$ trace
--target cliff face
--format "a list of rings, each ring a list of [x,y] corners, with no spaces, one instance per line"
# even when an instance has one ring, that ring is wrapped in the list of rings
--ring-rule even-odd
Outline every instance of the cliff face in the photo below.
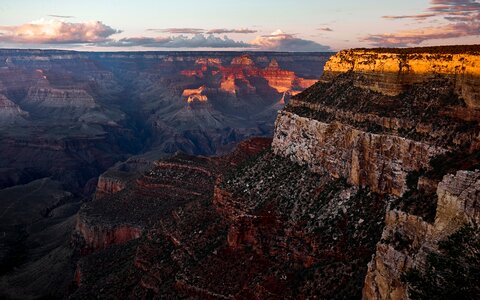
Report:
[[[435,220],[433,224],[426,222],[420,217],[397,210],[388,211],[386,217],[386,225],[383,232],[381,241],[377,245],[376,253],[369,265],[368,273],[365,282],[363,293],[365,299],[409,299],[408,287],[402,277],[409,269],[414,268],[423,273],[427,271],[426,263],[428,254],[437,252],[439,243],[460,229],[465,224],[478,225],[480,220],[480,208],[478,204],[480,189],[480,171],[459,171],[454,175],[448,175],[439,183],[437,191],[438,199]]]
[[[479,147],[477,108],[473,104],[474,94],[465,94],[457,87],[460,77],[471,76],[471,84],[477,84],[480,80],[474,67],[478,62],[478,55],[462,54],[408,54],[412,61],[408,60],[410,68],[406,68],[399,54],[356,50],[340,52],[329,60],[320,82],[293,99],[277,119],[273,145],[274,152],[296,162],[309,165],[312,170],[327,170],[333,177],[346,177],[351,184],[368,186],[377,192],[400,196],[407,190],[406,179],[409,172],[430,169],[429,162],[433,157],[463,148],[475,151]],[[378,86],[386,86],[383,82],[387,77],[399,88],[394,91],[379,90]],[[463,73],[456,72],[459,61],[466,66]],[[438,61],[429,61],[430,57],[437,57]],[[449,61],[455,57],[451,66]]]
[[[480,74],[480,58],[478,53],[458,53],[446,51],[442,53],[427,53],[420,49],[412,53],[394,53],[364,50],[350,50],[342,51],[329,60],[325,67],[324,81],[330,80],[339,74],[351,71],[357,74],[354,85],[392,96],[398,95],[404,91],[405,87],[414,83],[423,82],[434,75],[439,74],[449,77],[455,81],[455,88],[458,94],[464,99],[467,106],[471,108],[480,108],[480,87],[478,78]]]
[[[479,89],[480,81],[479,70],[480,53],[478,48],[472,47],[462,53],[458,49],[446,47],[437,49],[361,50],[342,51],[328,61],[320,82],[293,98],[277,118],[272,146],[274,153],[306,166],[315,173],[326,172],[335,178],[345,178],[352,185],[369,188],[377,193],[393,196],[393,201],[386,213],[384,231],[368,270],[363,293],[364,299],[408,299],[414,286],[402,279],[410,270],[418,270],[419,274],[431,274],[429,257],[441,253],[441,245],[467,223],[478,229],[479,192],[478,171],[458,171],[463,169],[474,170],[479,167]]]
[[[0,94],[0,124],[5,125],[15,123],[26,123],[25,118],[28,117],[28,113],[22,110],[19,106],[2,94]]]
[[[288,157],[295,162],[308,165],[313,172],[327,172],[335,178],[345,178],[352,184],[359,186],[369,186],[374,192],[391,194],[398,196],[402,195],[407,189],[406,182],[408,172],[428,168],[430,159],[445,152],[443,148],[433,146],[427,143],[418,142],[389,134],[376,134],[359,130],[352,126],[338,122],[326,123],[299,116],[289,112],[281,112],[276,121],[275,137],[272,144],[274,153],[284,157]]]

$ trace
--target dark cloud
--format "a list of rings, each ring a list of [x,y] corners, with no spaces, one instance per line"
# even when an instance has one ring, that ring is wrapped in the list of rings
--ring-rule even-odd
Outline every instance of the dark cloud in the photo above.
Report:
[[[428,12],[413,15],[385,16],[383,18],[392,20],[401,19],[409,19],[422,20],[434,18],[433,21],[443,20],[445,24],[435,27],[428,27],[401,31],[392,33],[369,35],[360,40],[369,42],[376,46],[407,46],[411,44],[416,45],[429,40],[464,37],[467,36],[480,36],[480,2],[477,0],[431,0],[431,5],[428,9]]]
[[[258,30],[247,29],[249,28],[235,29],[226,29],[222,28],[224,29],[212,29],[207,31],[207,34],[223,34],[230,33],[245,34],[256,33],[257,31]]]
[[[480,3],[476,0],[460,0],[456,1],[446,0],[431,0],[431,5],[425,13],[411,15],[389,16],[383,16],[383,18],[395,20],[396,19],[423,19],[436,17],[461,16],[467,16],[473,14],[471,13],[480,12]]]
[[[394,46],[403,47],[411,44],[416,45],[428,40],[455,38],[467,36],[473,36],[480,35],[480,14],[476,14],[468,17],[463,17],[462,21],[435,27],[429,27],[403,31],[390,34],[384,34],[370,35],[362,39],[362,40],[370,43],[376,46]]]
[[[250,44],[240,41],[233,40],[225,36],[224,38],[216,37],[212,35],[197,34],[192,37],[183,36],[159,37],[155,38],[147,37],[141,37],[125,38],[115,41],[109,41],[97,44],[100,46],[119,47],[131,47],[136,46],[145,47],[168,48],[247,48],[252,46]]]
[[[79,23],[71,23],[56,19],[54,20],[42,20],[30,23],[23,24],[15,26],[0,26],[0,42],[32,44],[71,44],[94,43],[105,42],[110,40],[110,36],[122,32],[98,21],[94,21]]]
[[[146,29],[149,31],[160,32],[164,33],[177,34],[200,34],[205,32],[205,30],[204,29],[196,28],[166,28],[164,29]]]
[[[394,20],[397,19],[418,19],[416,20],[424,19],[432,17],[438,16],[438,13],[423,13],[425,14],[409,15],[391,16],[384,16],[381,18]]]
[[[318,28],[318,30],[327,32],[331,32],[334,30],[329,27],[321,27],[323,28]]]
[[[273,51],[285,51],[310,52],[314,52],[329,51],[330,47],[322,45],[310,40],[306,40],[295,37],[295,35],[285,33],[280,30],[278,30],[269,35],[259,36],[251,42],[252,45],[262,50]]]
[[[438,12],[476,12],[480,11],[480,3],[476,0],[460,0],[456,1],[446,0],[432,0],[431,2],[432,6],[428,9],[431,11]]]
[[[64,15],[59,15],[52,14],[48,15],[48,16],[56,18],[64,18],[62,19],[74,18],[74,16]]]

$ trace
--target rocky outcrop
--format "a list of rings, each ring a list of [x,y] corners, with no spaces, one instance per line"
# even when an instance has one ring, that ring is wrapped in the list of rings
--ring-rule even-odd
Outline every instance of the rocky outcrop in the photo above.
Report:
[[[324,123],[287,112],[281,112],[277,118],[274,139],[272,145],[273,151],[278,155],[289,158],[294,162],[308,165],[313,172],[327,172],[336,178],[346,178],[349,182],[358,186],[368,186],[375,192],[401,196],[407,189],[406,181],[408,172],[429,168],[430,159],[445,152],[447,150],[435,146],[410,140],[393,135],[381,134],[375,134],[358,130],[351,126],[337,122],[331,123]]]
[[[275,155],[267,149],[270,140],[257,139],[240,144],[237,150],[230,155],[210,159],[181,156],[157,163],[155,168],[147,172],[132,185],[110,198],[88,203],[82,210],[93,223],[101,225],[114,219],[119,223],[135,220],[144,227],[142,238],[107,248],[84,257],[78,264],[76,280],[80,285],[71,298],[84,300],[94,294],[120,296],[124,284],[133,287],[123,295],[166,295],[170,298],[186,297],[255,298],[259,299],[321,295],[326,298],[341,295],[346,298],[360,296],[362,279],[382,227],[383,213],[386,203],[384,197],[377,195],[367,196],[367,192],[324,174],[317,174]]]
[[[382,238],[376,248],[376,253],[370,264],[363,291],[364,299],[409,299],[409,287],[403,278],[406,272],[413,268],[425,274],[428,256],[439,252],[438,244],[466,224],[478,226],[478,171],[457,171],[463,168],[478,169],[479,129],[478,88],[480,81],[477,67],[480,53],[476,45],[463,52],[453,47],[426,49],[383,49],[342,51],[330,59],[320,82],[293,98],[277,118],[272,149],[278,155],[307,166],[313,171],[321,174],[326,172],[334,178],[345,178],[352,185],[369,188],[377,193],[394,196],[391,208],[387,210]],[[443,176],[451,172],[458,174]]]
[[[95,198],[98,199],[103,197],[107,195],[111,195],[121,191],[121,190],[125,189],[127,182],[124,178],[119,177],[115,176],[112,174],[107,174],[103,173],[98,179],[98,181],[96,189],[96,194]]]
[[[83,239],[84,253],[104,249],[112,245],[121,244],[140,237],[142,233],[142,228],[126,224],[112,227],[104,226],[101,224],[92,224],[88,222],[82,214],[78,214],[76,223],[75,230]]]
[[[28,118],[28,113],[22,110],[19,106],[2,94],[0,94],[0,124],[5,125],[19,123],[25,123],[25,118]]]
[[[370,50],[358,49],[341,51],[329,60],[325,67],[324,81],[330,81],[339,74],[351,71],[358,75],[355,81],[355,85],[388,95],[395,96],[405,91],[405,87],[414,83],[423,82],[436,75],[445,75],[455,80],[455,88],[458,94],[462,97],[469,108],[480,109],[480,86],[479,82],[480,72],[480,61],[478,48],[467,49],[462,51],[461,47],[445,47],[440,50],[433,48],[406,50]]]
[[[361,186],[368,186],[376,192],[400,196],[407,191],[407,177],[410,172],[429,171],[431,159],[447,152],[464,151],[472,153],[480,146],[478,120],[474,116],[480,111],[470,104],[473,94],[463,95],[458,88],[460,78],[454,76],[473,76],[472,82],[480,83],[480,78],[473,67],[478,62],[478,53],[448,53],[455,49],[447,48],[436,49],[442,54],[426,53],[421,51],[434,51],[429,49],[403,50],[406,54],[390,50],[361,50],[341,51],[328,61],[320,82],[293,98],[277,118],[273,144],[273,151],[296,162],[309,165],[312,170],[319,172],[326,171],[335,177],[347,178],[350,183]],[[389,90],[384,81],[387,77],[399,89]],[[466,68],[460,75],[457,65],[461,62]]]
[[[249,55],[241,55],[243,56],[236,57],[232,59],[231,64],[231,65],[244,66],[254,66],[255,64],[254,62]]]
[[[386,217],[386,225],[382,235],[382,240],[377,246],[376,254],[370,263],[363,293],[363,299],[409,299],[408,286],[402,278],[406,271],[412,268],[416,268],[421,272],[425,272],[425,266],[428,254],[436,252],[439,242],[458,230],[465,224],[476,226],[480,225],[480,208],[478,204],[480,199],[480,171],[459,171],[454,175],[446,175],[437,188],[438,203],[434,224],[427,223],[419,217],[395,210],[388,211]]]
[[[40,87],[32,87],[29,91],[25,101],[25,103],[32,105],[38,105],[48,107],[62,108],[62,107],[85,108],[95,108],[95,101],[92,96],[88,94],[85,90],[73,89],[59,89]]]

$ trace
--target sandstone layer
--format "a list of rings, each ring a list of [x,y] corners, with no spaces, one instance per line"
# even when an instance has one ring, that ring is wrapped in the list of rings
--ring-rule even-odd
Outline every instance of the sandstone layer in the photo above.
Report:
[[[464,50],[459,47],[445,47],[440,51],[434,48],[430,49],[404,50],[361,50],[343,50],[326,63],[324,81],[330,80],[338,74],[351,71],[357,74],[355,85],[391,96],[397,95],[404,91],[406,86],[419,82],[423,82],[434,75],[445,75],[455,81],[455,88],[465,101],[466,105],[471,108],[480,108],[480,88],[479,84],[480,68],[479,50],[473,46],[469,49],[467,45]]]

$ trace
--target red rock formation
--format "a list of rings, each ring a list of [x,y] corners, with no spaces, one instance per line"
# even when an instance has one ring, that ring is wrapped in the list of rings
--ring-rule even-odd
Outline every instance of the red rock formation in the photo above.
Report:
[[[255,78],[259,77],[267,80],[269,87],[273,88],[279,93],[289,93],[296,94],[314,84],[318,80],[314,79],[306,79],[298,77],[294,72],[282,69],[276,60],[272,59],[268,66],[264,69],[257,67],[252,59],[249,55],[244,55],[239,57],[235,57],[232,61],[230,66],[222,66],[220,61],[211,62],[204,60],[197,62],[197,68],[193,70],[185,70],[181,72],[182,75],[191,77],[194,76],[203,77],[208,67],[212,68],[212,75],[222,74],[222,79],[219,85],[219,90],[236,95],[242,87],[237,85],[236,81],[241,82],[246,93],[255,93],[256,87],[251,81]]]
[[[133,239],[140,238],[143,229],[136,226],[131,226],[127,224],[119,226],[109,227],[98,224],[92,224],[85,220],[86,219],[80,214],[78,214],[75,230],[81,235],[85,242],[83,251],[89,252],[104,249],[112,245],[125,243]]]
[[[123,178],[112,176],[112,174],[102,174],[98,179],[98,181],[95,193],[95,199],[99,199],[117,193],[126,188],[127,183],[128,181]]]

